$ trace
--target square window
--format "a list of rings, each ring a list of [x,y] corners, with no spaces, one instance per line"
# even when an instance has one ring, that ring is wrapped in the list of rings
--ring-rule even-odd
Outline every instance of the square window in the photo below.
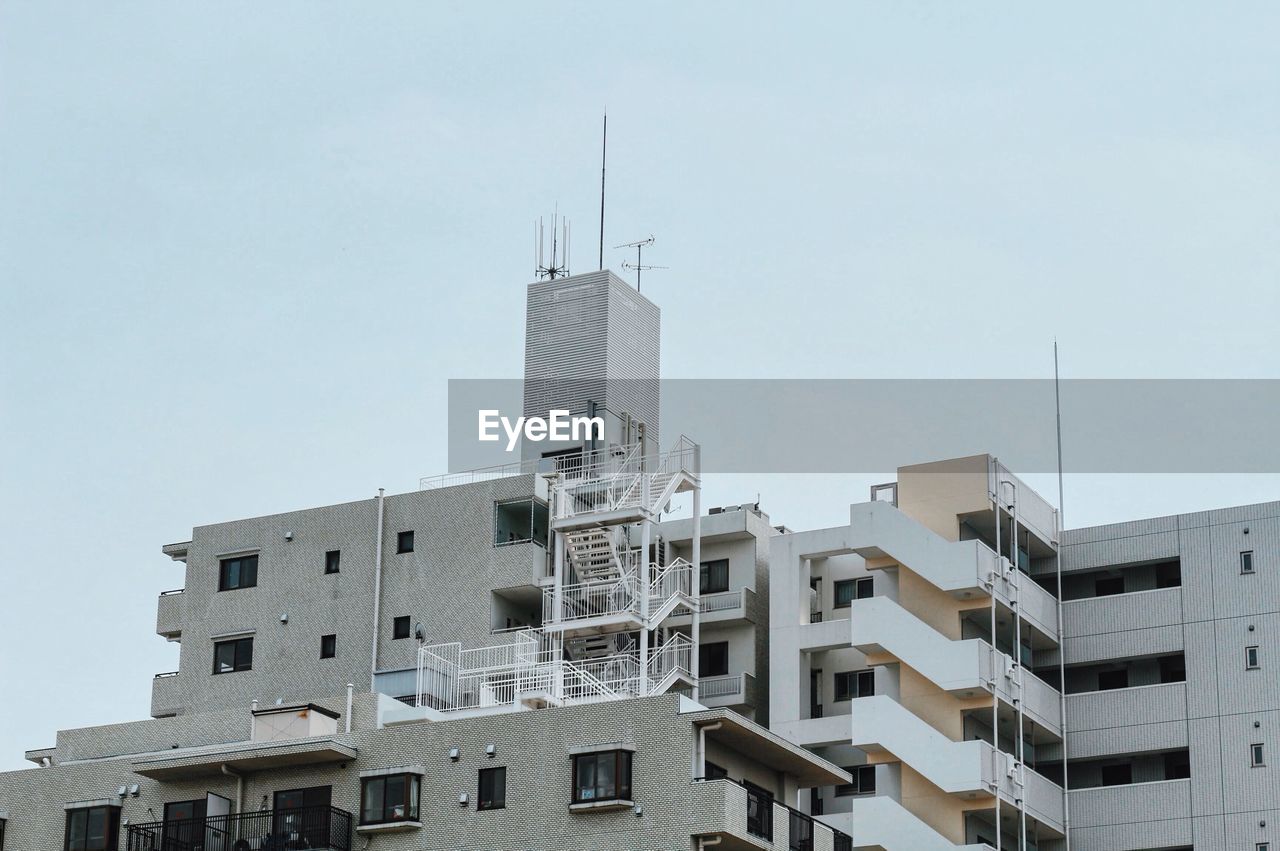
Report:
[[[246,637],[225,641],[216,642],[214,646],[214,654],[213,675],[252,670],[253,637]]]
[[[102,806],[68,810],[66,814],[64,845],[64,851],[116,851],[119,841],[120,819],[120,807]]]
[[[396,640],[409,638],[411,630],[409,616],[399,616],[394,618],[393,623],[393,640]]]
[[[324,574],[336,574],[340,572],[340,550],[332,550],[325,553],[325,563]]]
[[[871,765],[863,765],[859,766],[849,766],[844,769],[852,775],[852,783],[837,785],[835,789],[835,796],[840,797],[874,794],[876,789],[875,774],[875,767]]]
[[[853,599],[865,599],[874,596],[874,583],[872,577],[841,580],[835,582],[833,587],[834,599],[833,608],[839,608],[848,607]]]
[[[501,809],[505,807],[506,783],[506,767],[493,767],[479,770],[479,791],[477,803],[477,810]]]
[[[219,574],[219,591],[225,591],[256,586],[258,563],[258,554],[221,559]]]
[[[1181,570],[1179,561],[1173,561],[1156,565],[1156,587],[1159,589],[1181,586]]]
[[[1246,669],[1252,670],[1260,668],[1259,646],[1249,646],[1245,648],[1246,664]]]
[[[1165,780],[1186,779],[1190,778],[1190,770],[1189,753],[1185,752],[1165,753],[1164,760]]]
[[[1250,744],[1250,763],[1252,767],[1260,767],[1265,765],[1264,754],[1264,745],[1260,743]]]
[[[573,756],[573,803],[586,803],[615,800],[630,800],[632,793],[632,755],[630,751],[615,750]]]
[[[400,531],[397,536],[397,553],[401,554],[414,552],[414,531]]]
[[[360,824],[364,825],[410,821],[418,821],[421,778],[416,774],[396,774],[362,779]]]
[[[723,642],[705,643],[699,647],[699,677],[723,676],[728,674],[728,641]]]
[[[702,562],[700,566],[699,593],[706,594],[727,592],[729,588],[729,561],[724,559]]]
[[[336,634],[321,636],[321,644],[320,659],[333,658],[336,656]]]
[[[1254,568],[1253,551],[1244,551],[1239,554],[1240,560],[1240,570],[1241,574],[1251,574],[1255,572]]]
[[[836,673],[834,677],[834,700],[839,701],[849,700],[861,697],[868,697],[874,695],[874,672],[870,668],[866,670]]]
[[[1255,844],[1255,851],[1270,851],[1270,844],[1267,842],[1261,842]]]

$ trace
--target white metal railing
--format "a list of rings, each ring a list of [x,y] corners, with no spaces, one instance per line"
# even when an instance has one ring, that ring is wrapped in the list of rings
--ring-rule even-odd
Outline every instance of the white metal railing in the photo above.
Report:
[[[643,457],[638,443],[623,451],[616,447],[583,454],[581,465],[561,471],[563,497],[558,501],[555,517],[559,519],[599,511],[611,511],[642,506],[651,510],[656,509],[668,484],[681,473],[696,477],[700,471],[700,446],[685,436],[681,436],[671,449],[649,460]]]
[[[707,677],[699,679],[699,698],[714,698],[734,696],[744,693],[743,674],[725,676]]]
[[[726,611],[744,607],[746,589],[744,588],[736,591],[720,592],[709,594],[702,594],[699,599],[701,613],[706,613]]]
[[[543,624],[559,621],[571,621],[611,616],[629,613],[639,613],[639,577],[633,572],[625,575],[616,581],[608,582],[582,583],[564,586],[560,589],[561,609],[560,618],[555,617],[555,590],[552,586],[543,588]]]
[[[694,576],[694,566],[682,557],[662,568],[655,564],[650,564],[650,574],[653,578],[650,583],[649,591],[651,612],[661,609],[672,599],[679,597],[687,601],[691,599]]]
[[[682,634],[676,633],[664,644],[652,649],[648,667],[649,680],[657,684],[674,672],[680,672],[690,676],[692,668],[692,642]]]

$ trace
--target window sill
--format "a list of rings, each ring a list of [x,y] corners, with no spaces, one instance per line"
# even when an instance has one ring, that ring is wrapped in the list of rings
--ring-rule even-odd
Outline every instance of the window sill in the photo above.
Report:
[[[389,822],[357,825],[356,829],[357,833],[390,833],[421,829],[424,825],[419,821],[397,821]]]
[[[569,812],[605,811],[612,810],[629,809],[635,806],[634,801],[629,799],[610,799],[596,801],[573,803],[569,805]]]

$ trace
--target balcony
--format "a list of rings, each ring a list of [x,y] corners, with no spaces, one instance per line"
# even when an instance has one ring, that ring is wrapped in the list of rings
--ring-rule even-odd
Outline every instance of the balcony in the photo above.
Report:
[[[754,622],[755,618],[756,594],[752,589],[746,587],[737,590],[706,594],[702,594],[699,598],[701,613],[700,624],[705,625],[719,623]],[[682,626],[691,624],[691,615],[681,613],[673,616],[670,620],[670,626]]]
[[[158,600],[157,623],[156,630],[157,634],[172,642],[181,639],[182,632],[184,589],[177,589],[160,593]]]
[[[766,792],[745,786],[731,779],[695,781],[693,788],[694,836],[722,839],[719,847],[730,849],[777,849],[781,851],[852,851],[852,841],[846,833],[778,802]]]
[[[1182,621],[1182,587],[1168,588],[1067,601],[1063,603],[1064,635],[1069,636],[1093,636],[1122,629],[1132,630],[1179,625]]]
[[[263,851],[283,849],[328,849],[332,851],[350,851],[352,814],[332,807],[305,807],[296,809],[255,811],[206,818],[132,824],[127,827],[127,851]]]
[[[1138,718],[1144,725],[1186,720],[1186,682],[1169,683],[1073,694],[1067,696],[1069,721],[1072,733],[1111,728],[1134,722]]]
[[[177,714],[181,708],[181,692],[178,671],[155,674],[153,681],[151,708],[151,714],[153,718],[169,717]]]
[[[698,702],[710,708],[729,707],[745,705],[755,706],[757,693],[755,679],[751,674],[744,673],[733,675],[699,678]]]
[[[1073,847],[1090,851],[1126,851],[1156,847],[1190,847],[1193,841],[1191,819],[1185,815],[1191,813],[1191,779],[1176,780],[1075,790],[1070,791]]]

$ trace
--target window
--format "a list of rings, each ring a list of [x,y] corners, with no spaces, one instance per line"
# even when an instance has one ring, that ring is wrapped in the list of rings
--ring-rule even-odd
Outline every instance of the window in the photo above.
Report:
[[[410,634],[410,616],[400,616],[393,619],[393,640],[409,638]]]
[[[220,562],[219,591],[225,591],[256,586],[257,582],[258,562],[258,554],[222,559]]]
[[[1095,582],[1095,596],[1098,597],[1117,595],[1125,593],[1125,580],[1123,576],[1099,578]]]
[[[420,787],[420,777],[416,774],[397,774],[362,779],[360,824],[365,825],[418,820]]]
[[[1246,664],[1246,669],[1260,669],[1259,646],[1249,646],[1245,648]]]
[[[589,803],[598,801],[631,800],[632,754],[628,751],[617,750],[577,755],[573,759],[573,803]]]
[[[100,806],[95,807],[67,810],[64,851],[116,851],[118,844],[120,813],[120,807]]]
[[[1260,743],[1250,744],[1250,763],[1252,767],[1260,767],[1265,765],[1264,754],[1264,745]]]
[[[839,672],[835,674],[834,685],[835,695],[833,700],[840,701],[874,695],[874,670],[867,670],[847,672]]]
[[[699,648],[699,677],[723,676],[728,674],[728,642],[702,643]]]
[[[397,536],[397,553],[401,554],[414,552],[414,531],[400,531]]]
[[[747,792],[747,830],[751,834],[771,841],[773,836],[772,823],[773,801],[774,796],[770,791],[744,780],[743,784]]]
[[[340,550],[332,550],[325,553],[325,563],[324,574],[336,574],[340,572]]]
[[[1255,844],[1255,851],[1270,851],[1270,844],[1267,842],[1261,842]]]
[[[810,816],[795,810],[789,810],[789,822],[788,843],[789,851],[813,851],[813,821]]]
[[[531,542],[543,547],[547,547],[549,527],[549,515],[547,503],[536,499],[522,499],[495,503],[493,527],[494,534],[493,543],[495,547]]]
[[[213,674],[221,674],[252,670],[253,642],[252,637],[231,640],[216,642],[214,646],[214,659]]]
[[[334,658],[336,655],[336,634],[321,636],[321,644],[320,659]]]
[[[1101,766],[1101,782],[1103,786],[1127,785],[1132,783],[1132,765],[1127,764],[1107,765]]]
[[[1118,669],[1120,670],[1102,671],[1098,672],[1098,691],[1128,688],[1129,683],[1128,669]]]
[[[864,599],[874,596],[874,583],[871,577],[856,579],[839,580],[834,583],[834,608],[848,607],[853,599]]]
[[[874,794],[876,789],[875,774],[875,767],[871,765],[862,765],[860,766],[852,766],[844,768],[852,775],[852,782],[848,784],[840,784],[835,787],[835,795],[839,797]]]
[[[494,767],[479,770],[479,791],[477,805],[477,810],[505,809],[506,776],[506,767]]]
[[[699,581],[699,594],[705,594],[727,592],[729,588],[729,563],[727,559],[721,559],[710,561],[702,562],[700,566]]]
[[[722,779],[727,778],[728,774],[726,769],[708,760],[705,762],[704,775],[705,779],[710,780]]]
[[[1241,574],[1251,574],[1255,572],[1254,568],[1253,555],[1253,551],[1245,551],[1240,553],[1240,570]]]

